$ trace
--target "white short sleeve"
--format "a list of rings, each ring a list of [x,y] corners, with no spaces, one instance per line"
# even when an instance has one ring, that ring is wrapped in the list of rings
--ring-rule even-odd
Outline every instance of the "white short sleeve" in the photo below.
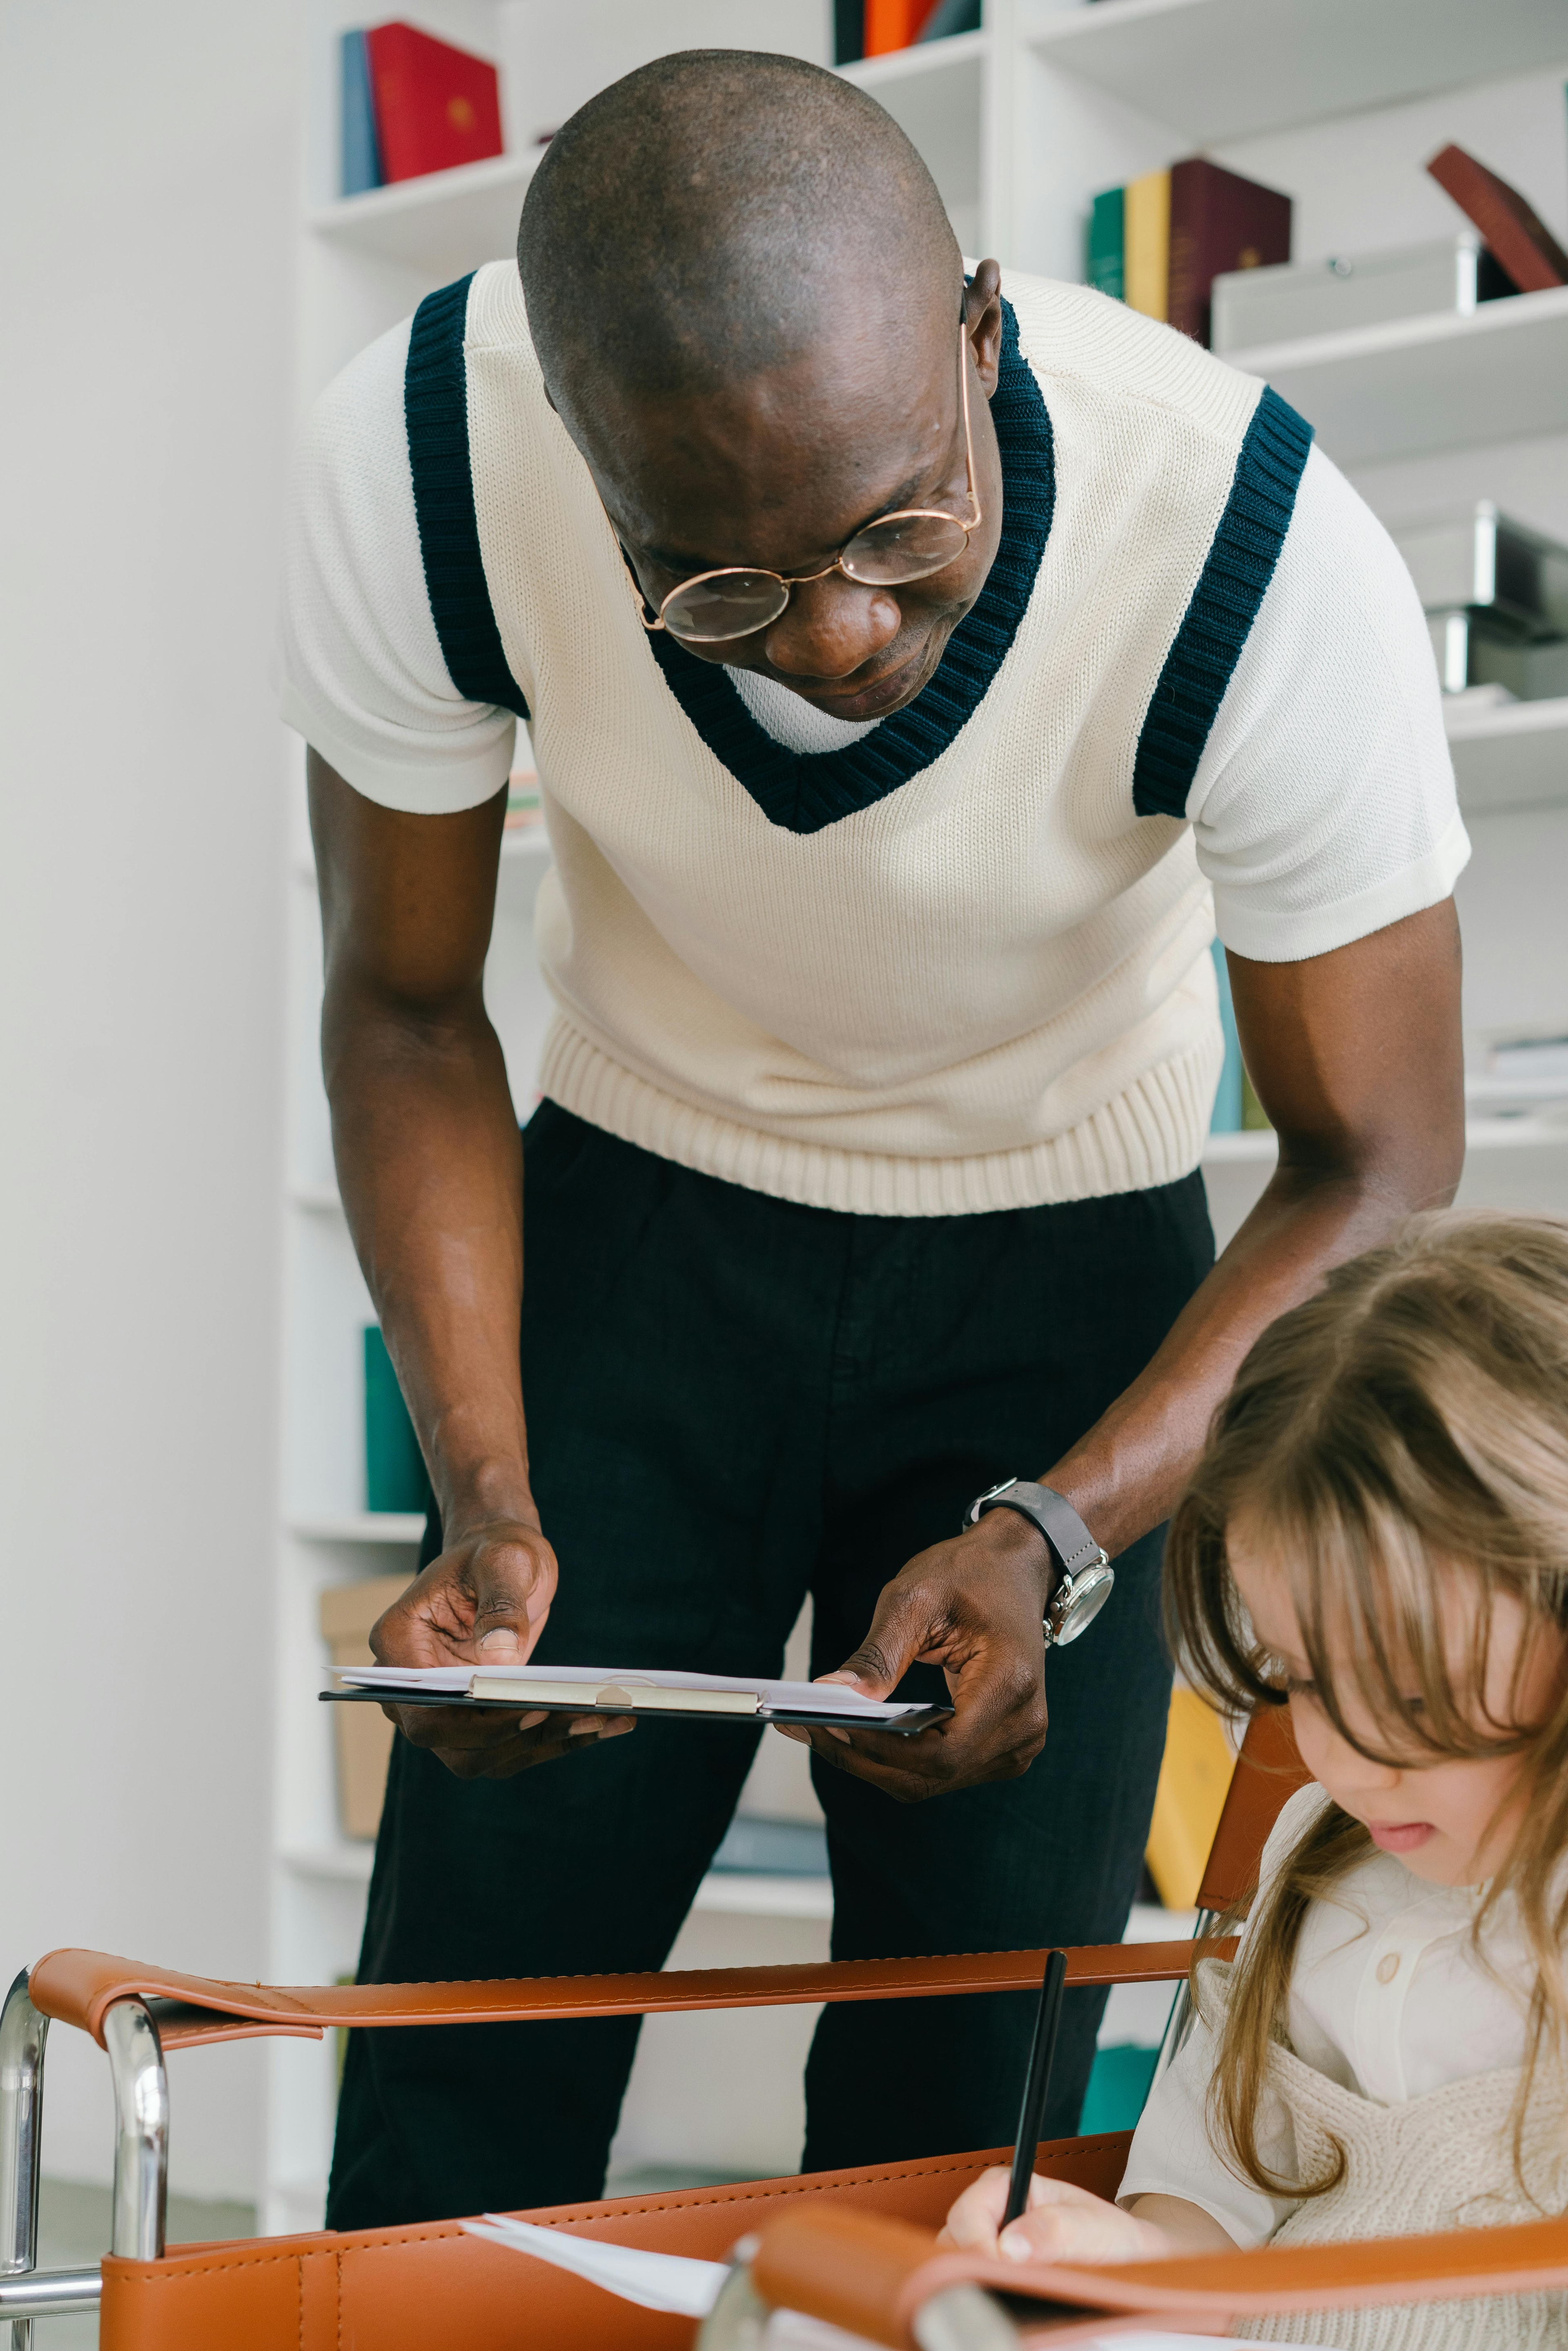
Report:
[[[1330,460],[1312,447],[1279,561],[1222,702],[1187,799],[1199,865],[1212,883],[1218,935],[1228,948],[1251,960],[1288,963],[1331,951],[1446,898],[1469,856],[1442,719],[1440,694],[1426,622],[1412,580],[1387,533]]]
[[[461,698],[445,666],[426,593],[404,420],[403,382],[410,329],[406,321],[361,352],[326,390],[308,420],[295,465],[287,528],[281,643],[283,716],[361,793],[385,806],[412,812],[444,814],[481,804],[501,789],[511,768],[517,722],[511,712]]]
[[[1294,2207],[1292,2200],[1270,2197],[1236,2173],[1215,2147],[1208,2128],[1207,2098],[1214,2068],[1215,2037],[1199,2017],[1181,2052],[1151,2093],[1134,2133],[1118,2199],[1124,2204],[1144,2194],[1157,2193],[1180,2198],[1208,2212],[1241,2248],[1266,2243]],[[1296,1792],[1283,1807],[1266,1844],[1259,1869],[1263,1895],[1323,1799],[1322,1787],[1312,1783]],[[1265,2165],[1279,2177],[1289,2179],[1296,2169],[1294,2135],[1288,2112],[1276,2093],[1266,2090],[1263,2112],[1258,2116],[1258,2144]],[[1244,1959],[1248,1933],[1244,1929],[1236,1964]],[[1254,1904],[1252,1917],[1260,1915],[1261,1899]]]

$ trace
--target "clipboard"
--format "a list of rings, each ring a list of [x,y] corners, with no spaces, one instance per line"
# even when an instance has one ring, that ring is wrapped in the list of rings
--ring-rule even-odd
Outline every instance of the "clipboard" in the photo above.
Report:
[[[804,1696],[823,1687],[684,1674],[664,1677],[646,1671],[559,1676],[547,1669],[434,1669],[417,1683],[395,1668],[340,1668],[320,1702],[444,1707],[606,1717],[622,1716],[758,1726],[772,1724],[885,1731],[899,1736],[913,1736],[952,1717],[952,1707],[894,1701],[838,1706]]]

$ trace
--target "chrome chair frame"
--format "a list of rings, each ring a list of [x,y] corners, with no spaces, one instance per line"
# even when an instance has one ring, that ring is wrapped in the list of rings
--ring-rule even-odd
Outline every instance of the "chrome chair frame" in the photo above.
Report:
[[[9,2321],[10,2351],[31,2351],[33,2318],[97,2311],[101,2294],[101,2266],[44,2273],[37,2270],[44,2068],[48,2021],[32,2005],[26,1970],[14,1981],[0,2010],[0,2327]],[[146,2002],[129,1997],[112,2003],[104,2016],[104,2034],[113,2084],[117,2120],[110,2254],[142,2260],[159,2260],[164,2252],[169,2114],[167,2078],[157,2024]]]

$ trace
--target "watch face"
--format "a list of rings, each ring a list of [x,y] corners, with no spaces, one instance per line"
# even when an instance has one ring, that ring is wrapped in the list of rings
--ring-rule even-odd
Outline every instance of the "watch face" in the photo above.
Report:
[[[1070,1591],[1064,1592],[1051,1606],[1051,1618],[1054,1630],[1055,1646],[1068,1646],[1087,1629],[1111,1595],[1114,1583],[1114,1573],[1108,1565],[1097,1565],[1073,1578]]]

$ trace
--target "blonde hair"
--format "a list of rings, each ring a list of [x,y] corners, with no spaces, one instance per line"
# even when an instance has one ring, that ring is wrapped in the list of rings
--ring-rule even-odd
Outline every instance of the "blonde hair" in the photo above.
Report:
[[[1568,1222],[1500,1215],[1449,1214],[1414,1218],[1390,1244],[1335,1270],[1321,1293],[1276,1322],[1254,1345],[1214,1421],[1199,1467],[1173,1520],[1166,1551],[1166,1604],[1171,1645],[1188,1677],[1225,1711],[1282,1703],[1279,1667],[1255,1641],[1228,1566],[1226,1529],[1239,1518],[1287,1569],[1318,1701],[1342,1737],[1372,1756],[1344,1720],[1346,1655],[1359,1709],[1386,1734],[1388,1763],[1520,1755],[1528,1795],[1508,1849],[1476,1914],[1477,1940],[1504,1896],[1511,1897],[1535,1973],[1513,2149],[1520,2168],[1525,2111],[1538,2063],[1568,2050],[1568,1689],[1545,1722],[1521,1729],[1513,1708],[1495,1720],[1480,1709],[1493,1604],[1500,1593],[1519,1601],[1532,1629],[1568,1626]],[[1257,2124],[1271,2044],[1281,2038],[1295,1949],[1305,1911],[1375,1849],[1363,1825],[1330,1802],[1296,1842],[1253,1926],[1219,2035],[1210,2114],[1218,2141],[1243,2176],[1268,2193],[1317,2194],[1336,2184],[1343,2165],[1305,2185],[1275,2179],[1259,2155]],[[1456,1570],[1479,1587],[1473,1637],[1462,1660],[1445,1646],[1440,1587]]]

